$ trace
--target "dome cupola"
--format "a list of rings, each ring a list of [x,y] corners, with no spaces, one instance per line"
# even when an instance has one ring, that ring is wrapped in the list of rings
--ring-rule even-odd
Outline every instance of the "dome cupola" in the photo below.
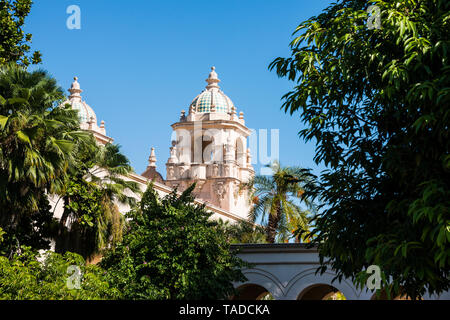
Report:
[[[62,104],[70,104],[74,110],[78,110],[78,113],[81,124],[89,124],[89,122],[93,122],[93,123],[97,124],[97,119],[96,115],[94,111],[86,102],[82,100],[80,93],[84,91],[80,89],[80,84],[77,82],[78,78],[74,76],[74,81],[71,85],[71,88],[67,90],[70,92],[69,100],[66,101]]]
[[[70,92],[69,99],[65,101],[61,104],[64,105],[69,104],[73,109],[78,111],[78,115],[80,122],[80,128],[84,130],[88,130],[94,133],[94,136],[96,136],[97,140],[104,144],[108,143],[113,141],[113,139],[106,136],[105,122],[101,120],[100,126],[98,126],[97,117],[94,111],[82,98],[80,94],[84,91],[80,87],[77,77],[74,77],[74,80],[71,85],[70,89],[67,90]]]
[[[232,112],[234,105],[230,98],[221,91],[218,84],[220,81],[214,67],[212,67],[208,77],[205,81],[208,83],[205,90],[197,96],[194,99],[191,103],[189,108],[190,112],[197,113],[228,113]]]

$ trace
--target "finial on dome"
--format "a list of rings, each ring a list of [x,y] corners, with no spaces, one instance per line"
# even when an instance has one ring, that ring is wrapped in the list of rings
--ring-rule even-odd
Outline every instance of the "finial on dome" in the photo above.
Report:
[[[156,162],[155,149],[153,146],[151,149],[151,153],[148,160],[149,160],[149,165],[147,166],[152,167],[156,167]]]
[[[211,68],[211,72],[210,72],[208,77],[205,81],[209,84],[206,87],[206,89],[211,90],[209,89],[217,88],[217,89],[219,88],[218,84],[220,81],[220,79],[218,79],[218,76],[216,72],[215,73],[215,68],[213,65]]]
[[[74,98],[82,100],[81,99],[81,95],[79,94],[83,91],[80,89],[80,85],[77,80],[78,80],[78,77],[76,76],[72,79],[74,79],[74,82],[72,82],[70,90],[69,88],[68,90],[71,94],[69,97],[69,99],[74,99]]]

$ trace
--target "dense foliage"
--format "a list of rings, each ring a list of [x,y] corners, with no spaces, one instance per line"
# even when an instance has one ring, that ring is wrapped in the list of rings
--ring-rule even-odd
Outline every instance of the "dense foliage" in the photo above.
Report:
[[[32,4],[32,0],[0,0],[0,65],[3,65],[12,62],[27,66],[31,63],[36,64],[41,62],[41,53],[38,51],[34,51],[32,55],[28,55],[32,38],[32,34],[23,32],[23,28],[25,19],[30,12]]]
[[[292,57],[275,59],[270,66],[280,75],[296,82],[295,88],[284,96],[284,110],[292,114],[298,111],[305,126],[299,133],[303,139],[317,142],[316,162],[323,162],[330,168],[321,175],[322,183],[318,191],[324,204],[316,222],[317,244],[323,259],[342,276],[355,278],[370,265],[379,265],[386,279],[390,279],[391,288],[415,298],[426,292],[437,293],[450,289],[450,213],[450,158],[449,154],[450,92],[450,2],[446,0],[420,0],[382,1],[344,0],[330,6],[319,15],[301,23],[295,31],[298,35],[291,43]],[[380,10],[381,27],[368,28],[368,19],[372,19],[366,11],[374,3]]]
[[[62,216],[59,222],[59,227],[56,245],[56,251],[61,253],[68,251],[76,252],[89,259],[94,258],[105,248],[113,245],[121,240],[124,219],[117,206],[119,202],[133,206],[136,202],[135,198],[129,195],[131,190],[136,196],[141,194],[140,188],[136,182],[124,180],[126,176],[133,171],[128,159],[121,153],[118,145],[108,144],[104,146],[98,146],[93,140],[91,143],[78,146],[76,164],[65,183],[64,190],[59,193],[64,203],[64,208]]]
[[[245,281],[240,268],[246,265],[231,252],[223,230],[216,221],[209,220],[211,213],[205,210],[203,205],[194,204],[194,199],[191,193],[195,184],[178,196],[175,191],[161,199],[151,184],[143,196],[139,208],[129,214],[130,221],[122,242],[108,252],[101,262],[101,266],[107,271],[107,275],[111,285],[119,289],[124,299],[222,299],[234,294],[233,281]]]
[[[9,259],[0,255],[0,300],[28,300],[61,299],[67,300],[78,299],[112,299],[117,298],[119,293],[116,289],[110,287],[105,278],[105,272],[97,266],[91,265],[86,265],[84,259],[80,256],[76,254],[67,252],[64,256],[50,251],[44,254],[40,254],[35,250],[26,246],[21,246]],[[71,267],[79,267],[80,273],[79,283],[72,278],[75,274]],[[2,242],[1,236],[3,232],[0,229],[0,247]]]
[[[101,268],[94,265],[90,265],[86,266],[83,258],[76,254],[68,252],[62,255],[50,251],[42,262],[37,260],[38,255],[36,251],[32,250],[28,247],[22,247],[22,253],[14,255],[11,260],[5,257],[0,256],[0,299],[17,300],[29,300],[58,299],[62,300],[83,299],[87,300],[94,299],[112,299],[118,297],[118,292],[110,287]],[[68,287],[67,282],[71,275],[68,271],[71,265],[80,267],[82,277],[80,283],[80,289]]]
[[[77,145],[88,138],[88,133],[80,131],[77,111],[67,107],[58,107],[63,97],[63,91],[45,71],[28,72],[22,67],[12,64],[0,66],[0,225],[7,233],[9,240],[5,240],[5,246],[14,246],[23,244],[32,246],[37,249],[48,248],[48,239],[52,234],[52,215],[46,194],[61,192],[66,181],[68,170],[73,167]]]
[[[228,242],[232,244],[243,243],[267,243],[266,238],[266,231],[264,227],[258,225],[246,220],[242,220],[237,222],[233,222],[218,220],[225,232]]]

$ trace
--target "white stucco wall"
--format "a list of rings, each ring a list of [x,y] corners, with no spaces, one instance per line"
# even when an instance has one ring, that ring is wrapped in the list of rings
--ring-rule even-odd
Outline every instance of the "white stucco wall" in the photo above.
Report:
[[[304,244],[245,244],[241,245],[234,245],[233,248],[241,252],[237,255],[245,261],[254,264],[253,268],[242,270],[248,281],[234,284],[236,288],[252,284],[262,286],[277,300],[296,300],[307,289],[313,286],[322,284],[329,285],[334,287],[344,294],[347,300],[370,300],[375,292],[368,290],[358,290],[349,279],[332,281],[336,274],[332,271],[327,271],[323,274],[314,274],[319,266],[319,256],[316,249],[307,249]],[[446,292],[438,296],[426,295],[422,297],[426,300],[450,300],[450,292]]]

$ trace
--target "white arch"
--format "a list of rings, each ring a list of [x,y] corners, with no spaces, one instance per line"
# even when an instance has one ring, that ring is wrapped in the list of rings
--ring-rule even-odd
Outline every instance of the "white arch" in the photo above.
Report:
[[[295,300],[311,286],[323,284],[331,286],[342,292],[345,297],[349,300],[370,300],[375,292],[366,287],[361,289],[355,285],[351,279],[345,277],[341,280],[337,279],[335,271],[329,268],[322,274],[316,273],[317,269],[320,265],[320,260],[317,250],[313,248],[309,248],[303,244],[236,244],[231,247],[239,250],[238,256],[256,267],[243,270],[244,275],[249,279],[246,282],[238,284],[254,284],[265,288],[270,292],[274,299]],[[428,300],[450,300],[450,290],[437,295],[431,295],[427,294],[423,295],[423,299]]]
[[[260,269],[252,268],[254,269],[246,269],[242,271],[244,275],[247,279],[247,281],[235,284],[235,287],[238,288],[244,285],[252,285],[250,284],[258,285],[265,288],[272,296],[274,299],[279,300],[283,299],[284,293],[283,287],[279,280],[272,274],[264,270]]]
[[[357,292],[353,284],[349,281],[344,279],[340,282],[337,280],[333,282],[332,280],[336,275],[335,273],[328,271],[322,274],[315,274],[316,268],[311,268],[303,271],[299,273],[290,280],[286,287],[287,289],[284,299],[291,300],[296,300],[299,296],[302,293],[308,288],[315,285],[320,284],[324,284],[329,285],[334,287],[344,294],[345,298],[351,300],[358,300],[362,298],[364,299],[361,294],[363,292]]]

